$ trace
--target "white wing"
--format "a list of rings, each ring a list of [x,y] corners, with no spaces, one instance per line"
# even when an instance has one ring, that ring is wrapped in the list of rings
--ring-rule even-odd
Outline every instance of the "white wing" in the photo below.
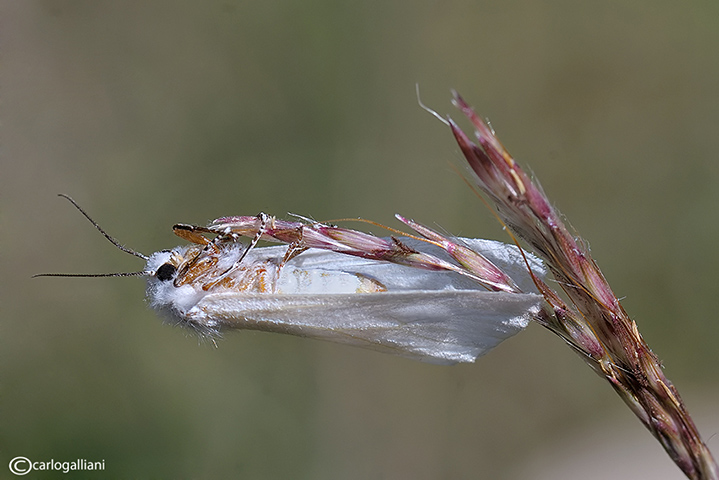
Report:
[[[535,294],[511,294],[470,290],[446,290],[442,291],[407,291],[359,294],[284,295],[220,293],[207,295],[187,313],[186,320],[213,323],[222,328],[258,330],[298,335],[369,348],[410,358],[440,364],[450,364],[458,362],[472,362],[504,340],[526,327],[532,315],[537,313],[542,297]]]

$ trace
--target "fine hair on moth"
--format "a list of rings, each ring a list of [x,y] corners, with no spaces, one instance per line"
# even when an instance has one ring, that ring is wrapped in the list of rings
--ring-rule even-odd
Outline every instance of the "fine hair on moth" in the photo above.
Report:
[[[213,339],[228,330],[241,329],[285,333],[363,347],[436,364],[470,363],[525,327],[540,311],[543,297],[537,293],[533,278],[541,278],[547,273],[541,261],[517,247],[490,240],[446,237],[399,214],[395,217],[420,235],[385,238],[300,217],[295,221],[284,221],[268,215],[219,217],[206,226],[175,224],[172,232],[189,243],[147,256],[124,246],[106,232],[70,197],[63,194],[113,246],[146,262],[143,271],[97,274],[40,274],[35,276],[93,277],[141,276],[147,278],[146,301],[169,323],[188,328]],[[258,247],[260,240],[284,244],[277,246]]]

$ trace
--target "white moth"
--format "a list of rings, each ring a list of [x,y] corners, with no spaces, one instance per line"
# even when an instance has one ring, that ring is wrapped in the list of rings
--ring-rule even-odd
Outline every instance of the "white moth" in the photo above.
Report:
[[[203,335],[215,336],[234,328],[291,334],[368,348],[437,364],[472,362],[507,338],[521,331],[539,311],[542,297],[534,293],[487,292],[473,277],[448,269],[434,270],[375,259],[372,252],[347,251],[347,244],[357,245],[356,239],[399,246],[402,254],[419,255],[450,267],[450,257],[437,245],[408,238],[386,240],[359,232],[321,225],[335,233],[351,232],[352,241],[321,248],[308,248],[301,238],[311,243],[316,225],[277,221],[267,216],[219,218],[209,228],[175,225],[175,233],[196,243],[154,253],[148,257],[121,246],[90,219],[99,230],[119,248],[147,260],[144,271],[127,275],[147,276],[147,301],[170,323],[188,327]],[[454,239],[484,256],[510,276],[523,292],[535,292],[527,267],[540,277],[546,273],[540,261],[527,254],[523,257],[517,247],[493,241],[474,239]],[[284,238],[283,234],[299,239],[287,246],[253,248],[258,240]],[[238,237],[254,232],[254,238],[249,247],[241,243]],[[211,241],[200,233],[218,235]],[[322,236],[322,246],[328,241]],[[76,203],[67,197],[86,216]]]

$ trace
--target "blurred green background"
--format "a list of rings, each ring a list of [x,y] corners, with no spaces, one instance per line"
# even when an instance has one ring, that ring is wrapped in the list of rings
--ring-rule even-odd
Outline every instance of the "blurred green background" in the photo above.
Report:
[[[451,168],[460,158],[448,129],[418,107],[414,85],[419,82],[423,101],[441,113],[452,113],[449,89],[457,89],[490,121],[509,150],[541,180],[544,190],[591,245],[594,256],[672,378],[715,453],[719,448],[718,268],[719,209],[719,6],[716,2],[424,1],[182,2],[6,1],[1,3],[0,60],[0,269],[0,478],[8,478],[7,462],[18,454],[36,460],[105,459],[106,475],[74,474],[67,478],[420,479],[453,478],[580,478],[568,470],[576,461],[583,478],[636,478],[657,467],[651,478],[683,478],[661,449],[607,386],[555,337],[534,325],[473,365],[439,367],[311,340],[248,332],[228,334],[218,347],[165,325],[146,307],[142,279],[30,279],[37,272],[108,272],[141,270],[143,263],[114,249],[56,193],[70,193],[112,236],[145,254],[181,243],[170,231],[175,222],[203,224],[217,216],[296,213],[320,219],[359,216],[395,226],[395,211],[459,235],[507,239],[490,214]]]

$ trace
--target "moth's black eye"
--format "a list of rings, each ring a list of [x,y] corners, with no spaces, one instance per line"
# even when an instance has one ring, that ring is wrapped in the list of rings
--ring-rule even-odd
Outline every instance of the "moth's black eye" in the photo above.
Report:
[[[155,275],[158,280],[163,281],[167,281],[172,279],[177,269],[175,266],[169,263],[165,263],[158,268]]]

